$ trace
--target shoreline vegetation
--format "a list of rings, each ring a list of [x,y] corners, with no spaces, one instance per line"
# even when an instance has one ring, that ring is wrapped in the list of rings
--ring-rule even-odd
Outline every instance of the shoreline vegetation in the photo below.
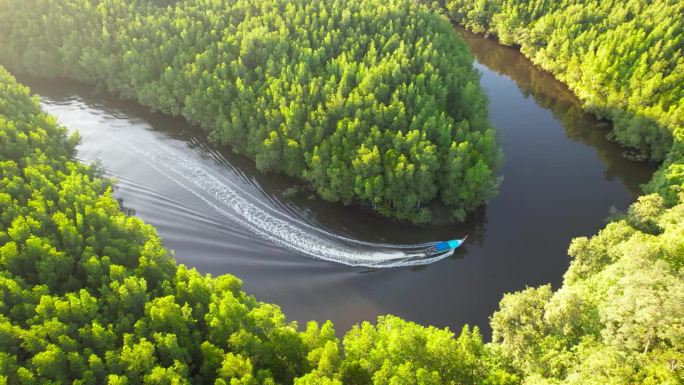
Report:
[[[496,37],[499,43],[516,47],[536,65],[549,72],[569,87],[582,102],[585,109],[602,118],[611,120],[614,125],[614,139],[639,153],[643,159],[664,160],[671,149],[674,131],[684,125],[684,77],[683,34],[681,16],[684,12],[684,5],[680,2],[661,0],[646,3],[638,0],[623,2],[591,0],[587,1],[571,0],[554,1],[536,0],[523,3],[511,0],[439,0],[440,8],[456,23],[471,31]]]
[[[616,215],[596,236],[573,239],[569,251],[572,260],[561,287],[554,292],[549,285],[504,295],[499,310],[492,315],[493,342],[484,344],[476,328],[465,327],[457,338],[450,330],[425,327],[389,316],[354,327],[339,342],[329,322],[319,326],[310,322],[303,331],[285,321],[277,306],[260,303],[240,291],[240,281],[229,275],[213,278],[176,265],[150,226],[133,217],[124,217],[109,192],[109,185],[89,167],[70,161],[76,140],[69,139],[8,74],[0,69],[0,165],[2,172],[0,251],[0,286],[4,295],[0,304],[0,380],[10,384],[61,382],[125,384],[207,383],[224,384],[528,384],[681,384],[684,376],[684,138],[680,116],[651,116],[658,124],[622,124],[619,114],[614,116],[618,140],[664,162],[645,192],[625,213]],[[642,31],[649,30],[634,13],[624,22],[581,2],[533,2],[528,9],[546,23],[541,31],[553,32],[560,24],[548,18],[555,12],[579,12],[578,26],[599,25],[605,20]],[[646,48],[642,54],[646,61],[658,60],[662,46],[682,43],[682,20],[673,20],[662,38],[674,38],[674,43],[636,36]],[[497,2],[487,1],[451,3],[451,10],[470,9],[473,15]],[[611,46],[594,33],[596,53]],[[637,82],[638,95],[661,93]],[[608,93],[619,75],[598,86]],[[666,109],[681,113],[680,96]],[[680,62],[673,63],[672,74],[682,73]],[[512,30],[525,36],[521,21]],[[471,19],[484,24],[489,15]]]
[[[14,72],[46,77],[62,76],[87,83],[173,116],[182,116],[201,127],[211,140],[254,159],[261,172],[280,172],[305,180],[322,199],[347,204],[360,203],[385,216],[415,223],[426,223],[432,218],[431,201],[441,201],[458,221],[496,195],[501,178],[494,174],[503,157],[494,130],[487,121],[487,99],[482,90],[467,47],[454,31],[447,19],[410,0],[261,1],[211,2],[194,0],[182,2],[112,1],[96,6],[85,0],[23,2],[5,1],[0,19],[0,61]]]
[[[383,384],[398,378],[409,383],[441,384],[458,378],[459,383],[476,383],[489,376],[509,376],[501,368],[483,367],[478,358],[488,351],[477,328],[464,327],[457,340],[450,331],[428,328],[390,316],[380,317],[376,326],[366,322],[351,329],[340,342],[330,321],[320,325],[312,321],[303,328],[286,321],[278,306],[259,302],[242,291],[240,280],[228,274],[214,278],[177,264],[171,251],[164,248],[154,228],[120,210],[119,202],[112,197],[112,182],[102,177],[100,169],[72,160],[78,140],[41,110],[38,101],[0,66],[0,208],[0,294],[0,383],[7,384],[206,384],[365,384],[373,378]],[[406,363],[406,353],[421,357],[413,363]]]
[[[650,182],[644,186],[644,194],[624,213],[611,217],[606,227],[593,237],[580,237],[572,241],[568,252],[572,260],[560,289],[555,292],[545,286],[505,295],[497,312],[492,316],[493,342],[502,344],[516,352],[508,356],[517,368],[524,368],[525,384],[680,384],[684,379],[684,297],[681,291],[684,287],[684,78],[684,3],[668,1],[544,1],[517,2],[510,0],[440,0],[437,6],[455,22],[474,32],[496,37],[500,44],[517,46],[523,55],[568,86],[581,101],[584,109],[613,122],[612,139],[644,158],[660,162],[660,167]],[[502,322],[513,327],[507,332],[496,328]],[[663,339],[667,329],[674,333]]]

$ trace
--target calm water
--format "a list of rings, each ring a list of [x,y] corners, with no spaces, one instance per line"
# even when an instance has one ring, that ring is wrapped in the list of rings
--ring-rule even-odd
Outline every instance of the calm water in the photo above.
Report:
[[[506,160],[500,172],[505,178],[499,195],[464,223],[416,227],[388,221],[358,209],[326,203],[303,192],[292,195],[286,191],[298,182],[282,176],[257,174],[252,161],[209,145],[200,130],[181,120],[153,113],[136,104],[92,92],[87,87],[68,82],[20,79],[41,96],[44,107],[71,130],[78,130],[83,138],[78,157],[86,162],[100,160],[109,174],[119,179],[116,195],[141,218],[154,225],[179,262],[215,275],[231,272],[245,281],[245,289],[261,300],[279,304],[291,320],[334,320],[339,333],[347,330],[352,324],[388,313],[425,324],[458,328],[466,323],[477,325],[489,335],[488,319],[504,293],[546,283],[558,286],[569,263],[566,251],[572,237],[592,234],[602,227],[612,205],[623,210],[639,193],[639,186],[651,177],[651,167],[624,159],[619,147],[605,139],[609,126],[580,111],[578,102],[564,86],[533,66],[515,50],[459,30],[470,45],[490,101],[490,119],[499,132]],[[386,245],[438,240],[469,234],[469,243],[449,258],[422,267],[399,267],[388,269],[353,267],[337,263],[393,257]],[[327,261],[316,260],[304,254],[313,251],[326,255]]]

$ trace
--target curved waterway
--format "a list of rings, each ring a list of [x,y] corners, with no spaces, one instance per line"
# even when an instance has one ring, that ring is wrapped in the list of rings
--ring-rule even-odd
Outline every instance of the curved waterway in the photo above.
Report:
[[[461,224],[441,222],[418,227],[383,219],[360,208],[344,207],[317,199],[289,177],[255,172],[254,162],[208,143],[202,131],[183,120],[156,114],[135,103],[92,92],[88,87],[70,82],[20,79],[39,95],[45,109],[71,130],[78,130],[83,139],[77,156],[85,162],[100,161],[108,174],[118,179],[117,197],[138,216],[156,226],[166,246],[173,250],[179,262],[214,275],[232,273],[245,281],[245,289],[261,300],[279,304],[291,320],[333,320],[341,333],[355,323],[389,313],[425,324],[457,328],[466,323],[478,326],[489,335],[488,319],[504,293],[550,282],[557,287],[569,262],[566,251],[572,237],[592,234],[602,227],[611,207],[625,209],[640,193],[639,186],[649,180],[653,170],[647,165],[626,160],[619,147],[605,138],[611,127],[582,112],[574,95],[547,73],[539,70],[517,52],[487,39],[459,30],[476,56],[476,66],[482,73],[482,84],[490,98],[490,120],[498,130],[506,160],[500,172],[505,178],[499,195]],[[469,234],[468,243],[453,254],[430,259],[418,258],[404,249],[409,246]]]

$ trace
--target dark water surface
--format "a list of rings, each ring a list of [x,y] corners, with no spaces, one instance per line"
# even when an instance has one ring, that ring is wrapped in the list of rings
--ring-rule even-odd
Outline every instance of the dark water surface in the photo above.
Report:
[[[119,179],[117,195],[145,221],[156,226],[167,247],[174,249],[177,261],[214,275],[232,273],[245,281],[245,289],[261,300],[279,304],[291,320],[334,320],[339,333],[347,330],[352,324],[391,312],[412,321],[457,329],[466,323],[480,326],[485,335],[489,335],[488,319],[504,293],[546,283],[558,286],[569,263],[566,251],[572,237],[594,234],[604,224],[611,205],[624,210],[640,192],[639,186],[651,177],[651,167],[624,159],[620,148],[605,138],[611,127],[582,112],[574,95],[548,74],[535,68],[515,50],[459,30],[470,44],[490,100],[490,119],[499,132],[506,160],[500,172],[505,178],[499,195],[464,223],[416,227],[385,220],[360,209],[326,203],[305,192],[288,193],[298,182],[282,176],[257,174],[252,161],[209,145],[201,131],[182,120],[152,113],[138,104],[91,92],[88,87],[69,82],[20,79],[42,98],[43,106],[71,130],[78,130],[83,138],[78,157],[88,163],[99,159],[109,174]],[[426,266],[377,269],[345,266],[330,259],[352,264],[356,258],[392,258],[373,251],[374,243],[399,244],[445,239],[470,234],[467,245],[448,258]],[[316,260],[295,250],[321,250],[329,261]],[[364,244],[338,239],[337,235],[369,242]]]

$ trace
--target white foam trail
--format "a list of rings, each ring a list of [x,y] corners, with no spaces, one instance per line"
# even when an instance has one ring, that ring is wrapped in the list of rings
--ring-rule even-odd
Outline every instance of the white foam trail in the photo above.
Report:
[[[161,139],[152,131],[126,120],[126,124],[116,124],[116,130],[106,130],[102,132],[121,144],[118,148],[139,159],[199,198],[219,213],[265,238],[290,249],[315,258],[347,265],[380,268],[424,265],[432,263],[452,255],[453,250],[444,254],[428,257],[416,250],[431,244],[400,245],[364,242],[333,234],[290,216],[268,205],[242,188],[233,180],[222,175],[223,169],[215,165],[213,161],[203,158],[195,151],[186,147],[184,143],[177,145],[168,140]],[[415,249],[403,251],[399,249]]]
[[[216,175],[195,156],[160,143],[156,138],[153,143],[146,142],[133,145],[127,141],[128,148],[143,156],[146,163],[201,199],[221,214],[242,225],[265,238],[306,255],[316,258],[353,266],[380,267],[392,267],[421,265],[434,262],[452,254],[453,252],[431,258],[422,258],[424,253],[407,253],[399,251],[380,251],[394,245],[360,243],[355,247],[339,242],[333,242],[310,232],[299,227],[302,223],[289,217],[279,218],[262,209],[260,204],[246,199],[232,181]],[[375,247],[377,251],[359,250],[359,245]],[[136,142],[146,135],[136,135]]]

